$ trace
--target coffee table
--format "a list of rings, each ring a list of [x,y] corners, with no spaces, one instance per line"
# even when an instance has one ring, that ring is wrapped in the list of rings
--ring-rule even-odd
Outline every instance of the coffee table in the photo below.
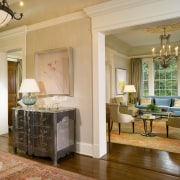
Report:
[[[160,118],[160,116],[158,116],[150,114],[143,114],[145,115],[141,115],[140,117],[143,121],[144,125],[144,133],[140,134],[147,137],[153,137],[156,135],[152,133],[152,125],[154,120]],[[147,121],[148,119],[150,122],[150,129],[148,132]]]
[[[145,114],[149,114],[157,116],[164,117],[172,116],[175,114],[173,112],[165,111],[148,111],[144,110],[143,112],[142,110],[143,116]]]

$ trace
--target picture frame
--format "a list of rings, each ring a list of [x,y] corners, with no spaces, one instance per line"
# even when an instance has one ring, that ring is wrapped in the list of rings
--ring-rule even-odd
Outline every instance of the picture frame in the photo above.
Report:
[[[123,89],[124,91],[124,87],[126,83],[126,77],[127,79],[126,75],[127,71],[126,69],[116,68],[115,71],[115,85],[116,93],[117,95],[121,95],[124,94]]]
[[[62,95],[73,96],[74,92],[74,87],[73,66],[73,62],[72,51],[73,51],[71,47],[67,47],[69,48],[64,48],[49,50],[44,51],[35,53],[35,76],[38,83],[40,89],[41,95]]]

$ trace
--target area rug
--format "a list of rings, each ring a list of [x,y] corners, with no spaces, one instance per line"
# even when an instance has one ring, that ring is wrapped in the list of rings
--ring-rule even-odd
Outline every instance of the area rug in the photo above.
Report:
[[[133,135],[132,131],[132,127],[131,123],[123,124],[121,126],[121,132],[119,136],[118,130],[118,126],[114,122],[113,128],[111,132],[111,142],[116,143],[128,145],[143,147],[148,148],[161,150],[169,152],[180,153],[180,129],[178,128],[169,127],[169,138],[166,138],[166,125],[165,123],[166,119],[160,119],[162,118],[155,120],[153,123],[153,128],[152,132],[157,136],[152,137],[148,137],[140,135],[143,133],[143,121],[139,119],[135,119],[135,132]],[[149,128],[149,123],[148,126]],[[108,136],[107,139],[108,141]]]
[[[78,174],[64,170],[51,166],[42,164],[42,163],[32,161],[9,153],[1,152],[0,153],[0,180],[88,180],[93,179],[79,174]]]

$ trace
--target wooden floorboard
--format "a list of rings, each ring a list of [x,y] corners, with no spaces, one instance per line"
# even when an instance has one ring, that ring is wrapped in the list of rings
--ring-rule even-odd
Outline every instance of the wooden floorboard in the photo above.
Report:
[[[57,167],[63,169],[74,172],[97,179],[104,180],[150,180],[175,180],[180,179],[180,154],[172,153],[132,146],[116,144],[111,143],[109,147],[107,155],[106,155],[99,159],[94,158],[77,154],[71,155],[66,157],[59,160]],[[0,136],[0,151],[3,151],[12,153],[12,140],[11,135],[6,135]],[[17,155],[22,156],[29,159],[33,159],[35,161],[47,164],[52,165],[52,161],[48,158],[44,158],[36,157],[29,156],[22,152],[18,150]]]

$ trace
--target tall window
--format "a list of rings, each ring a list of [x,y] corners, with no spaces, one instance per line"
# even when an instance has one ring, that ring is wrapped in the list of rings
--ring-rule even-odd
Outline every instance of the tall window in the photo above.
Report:
[[[148,96],[149,94],[149,84],[148,86],[149,82],[149,77],[148,73],[149,75],[148,61],[143,61],[142,66],[143,70],[142,68],[142,74],[143,78],[142,76],[142,81],[143,93],[142,91],[143,96]]]
[[[143,64],[142,71],[143,72],[142,83],[143,90],[142,95],[144,96],[148,96],[151,88],[155,87],[151,90],[152,93],[152,90],[153,90],[155,96],[174,96],[178,95],[178,88],[177,69],[177,61],[175,60],[170,62],[170,63],[169,67],[165,68],[162,68],[160,63],[158,62],[153,62],[152,59],[148,61],[150,62],[144,60],[142,64]],[[151,71],[149,69],[149,63],[153,63],[154,69],[155,70]],[[152,78],[152,81],[150,82],[154,83],[153,85],[149,85],[149,79]],[[154,74],[151,73],[155,72],[154,73]]]
[[[168,68],[162,68],[160,63],[156,62],[154,64],[154,95],[161,96],[176,96],[178,91],[177,90],[177,62],[175,59],[173,62],[172,60]]]

